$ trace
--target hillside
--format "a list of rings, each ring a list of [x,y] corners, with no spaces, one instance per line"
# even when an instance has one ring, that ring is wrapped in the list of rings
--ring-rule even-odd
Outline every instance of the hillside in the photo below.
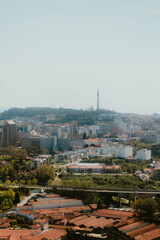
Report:
[[[0,120],[7,120],[12,119],[17,117],[24,118],[32,118],[36,117],[36,119],[38,119],[43,122],[47,122],[47,116],[50,115],[55,115],[56,119],[54,122],[61,122],[63,123],[73,121],[78,121],[79,124],[93,124],[98,120],[99,116],[99,114],[115,114],[115,112],[114,111],[106,110],[94,111],[80,110],[74,109],[58,108],[50,108],[44,107],[46,108],[36,107],[30,107],[28,108],[12,108],[1,113],[0,114]]]

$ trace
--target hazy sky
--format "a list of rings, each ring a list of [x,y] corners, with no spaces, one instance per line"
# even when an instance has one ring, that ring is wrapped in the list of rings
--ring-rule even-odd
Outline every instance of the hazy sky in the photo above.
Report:
[[[111,109],[121,112],[151,113],[156,112],[160,113],[160,0],[0,0],[0,106],[13,107],[42,106],[54,107],[81,108],[85,109],[92,105],[96,108],[96,94],[98,83],[100,87],[100,105],[102,108]]]

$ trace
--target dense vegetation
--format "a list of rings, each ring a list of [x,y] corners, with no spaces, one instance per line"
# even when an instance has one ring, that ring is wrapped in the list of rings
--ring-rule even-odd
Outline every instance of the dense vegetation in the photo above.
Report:
[[[8,217],[10,220],[10,226],[13,228],[18,228],[16,227],[25,228],[29,228],[31,224],[32,225],[33,225],[33,221],[32,220],[28,220],[28,219],[18,216],[14,215],[9,215]]]
[[[156,144],[158,145],[152,145],[151,151],[152,149],[152,155],[153,157],[157,157],[160,158],[160,144]]]
[[[23,185],[25,184],[29,186],[32,185],[36,185],[37,183],[41,183],[46,184],[49,180],[53,180],[55,176],[55,171],[53,167],[52,166],[44,165],[46,166],[41,166],[40,169],[35,170],[31,170],[30,167],[30,162],[27,158],[27,153],[24,149],[12,148],[0,148],[0,181],[1,183],[12,184],[16,184]]]
[[[15,190],[9,189],[5,189],[5,190],[0,192],[0,211],[3,211],[8,209],[12,207],[14,206],[12,205],[19,203],[20,201],[20,192],[17,190],[13,191]]]
[[[160,199],[158,198],[152,199],[154,198],[140,198],[134,202],[132,206],[135,210],[139,218],[145,220],[149,221],[160,222]]]
[[[103,188],[107,188],[134,189],[139,189],[150,188],[152,187],[149,182],[148,185],[144,183],[136,177],[132,175],[79,175],[65,174],[61,174],[61,176],[60,176],[62,180],[61,184],[64,186],[71,187],[79,188],[82,187],[86,188],[90,187],[90,188],[94,187]]]

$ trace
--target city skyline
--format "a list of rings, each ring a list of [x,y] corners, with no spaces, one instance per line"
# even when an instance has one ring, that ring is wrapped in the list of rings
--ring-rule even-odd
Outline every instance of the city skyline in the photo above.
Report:
[[[114,110],[118,112],[126,112],[144,114],[160,113],[159,94],[159,89],[160,85],[159,56],[160,47],[159,43],[160,35],[159,27],[158,23],[160,19],[160,2],[157,0],[153,1],[145,0],[140,1],[124,0],[120,1],[116,0],[110,1],[103,0],[97,1],[85,0],[79,1],[46,1],[40,0],[30,1],[11,0],[7,1],[3,0],[0,3],[0,78],[1,87],[0,105],[7,108],[14,107],[58,107],[81,109],[89,108],[93,105],[95,110],[97,105],[96,95],[97,89],[97,82],[99,82],[101,97],[100,102],[101,108]]]

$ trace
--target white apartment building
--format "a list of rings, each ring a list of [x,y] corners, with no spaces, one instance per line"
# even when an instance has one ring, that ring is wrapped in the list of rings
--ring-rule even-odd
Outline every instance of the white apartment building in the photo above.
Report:
[[[132,157],[133,155],[133,148],[128,146],[119,146],[121,147],[117,146],[115,147],[114,145],[113,147],[107,146],[109,147],[100,148],[99,147],[98,152],[100,155],[111,154],[114,156],[121,158],[123,158]]]
[[[95,135],[99,134],[100,132],[100,127],[97,125],[91,125],[93,126],[89,126],[89,133]]]
[[[137,151],[137,159],[140,160],[150,160],[151,158],[151,150],[144,149],[140,149],[142,150]]]
[[[116,156],[120,158],[125,158],[134,156],[133,155],[133,148],[128,146],[124,147],[119,147],[121,148],[117,149]]]

